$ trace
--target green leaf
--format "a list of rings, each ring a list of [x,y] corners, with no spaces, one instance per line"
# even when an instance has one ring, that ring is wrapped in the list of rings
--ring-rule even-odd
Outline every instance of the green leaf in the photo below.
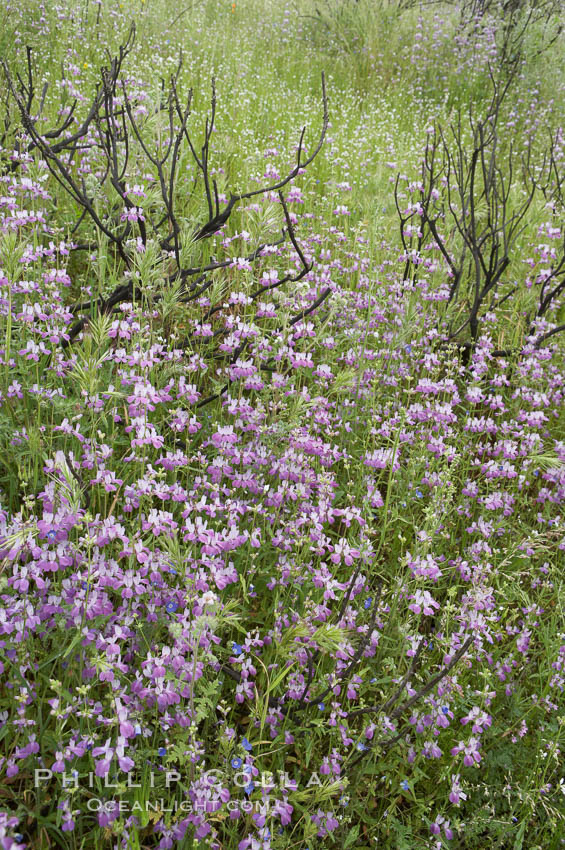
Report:
[[[525,832],[526,827],[526,823],[527,822],[523,821],[520,826],[513,846],[513,850],[522,850],[523,846],[523,840]]]
[[[63,647],[62,649],[51,656],[37,668],[40,670],[47,666],[60,657],[67,658],[80,641],[83,636],[81,631],[78,631],[68,647],[67,648]]]
[[[355,842],[359,835],[360,829],[359,825],[357,824],[350,829],[343,845],[344,850],[349,847]]]

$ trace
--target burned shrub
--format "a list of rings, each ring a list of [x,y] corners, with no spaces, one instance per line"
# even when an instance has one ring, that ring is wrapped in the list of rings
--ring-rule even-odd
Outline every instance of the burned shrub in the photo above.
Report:
[[[394,188],[405,262],[403,278],[415,283],[419,277],[422,252],[430,249],[438,254],[447,272],[444,300],[448,319],[447,336],[442,335],[442,344],[454,344],[462,349],[464,362],[469,362],[470,353],[477,343],[485,316],[497,311],[518,292],[518,284],[506,278],[511,262],[519,257],[520,239],[530,226],[528,215],[534,203],[543,196],[551,204],[550,198],[555,197],[558,204],[562,181],[556,138],[535,165],[532,142],[518,157],[512,143],[505,147],[501,139],[502,107],[513,78],[500,82],[491,74],[493,96],[484,116],[478,117],[471,108],[465,117],[461,111],[447,129],[438,124],[431,126],[423,157],[419,181],[411,184],[412,198],[406,205],[398,177]],[[552,265],[535,282],[537,286],[537,304],[523,329],[526,337],[535,336],[536,320],[546,317],[560,304],[560,298],[565,289],[565,244],[552,252]],[[533,339],[536,347],[565,328],[559,325]],[[505,349],[494,352],[501,356],[511,353]]]
[[[172,292],[177,304],[193,304],[214,286],[214,273],[228,272],[235,261],[208,256],[199,262],[189,262],[197,253],[196,244],[220,232],[240,202],[265,196],[281,205],[283,221],[281,237],[274,242],[259,244],[241,260],[247,266],[257,262],[270,251],[288,241],[294,252],[296,273],[290,272],[270,283],[257,286],[249,294],[249,303],[256,305],[260,296],[306,277],[311,268],[296,239],[293,222],[281,190],[310,165],[322,148],[328,125],[328,111],[325,82],[322,74],[323,119],[319,139],[311,153],[306,154],[304,126],[298,140],[295,164],[284,177],[249,191],[230,191],[228,196],[220,193],[211,160],[211,142],[216,120],[216,87],[213,79],[211,105],[201,142],[197,144],[189,127],[193,94],[191,88],[183,99],[178,88],[183,55],[167,84],[162,80],[160,102],[146,115],[124,70],[124,65],[136,42],[134,24],[117,52],[100,71],[100,81],[83,118],[77,118],[77,101],[59,110],[60,124],[47,130],[41,126],[47,85],[37,94],[31,51],[27,51],[26,76],[13,75],[6,63],[2,64],[11,98],[17,105],[24,134],[19,146],[22,157],[40,157],[55,180],[81,212],[72,229],[73,251],[95,251],[100,238],[111,250],[124,282],[98,297],[79,297],[71,308],[75,320],[62,343],[67,349],[79,336],[93,317],[121,315],[119,305],[138,301],[150,308],[157,306]],[[137,282],[135,254],[146,252],[151,242],[154,250],[152,278],[161,280],[162,292],[156,293]],[[289,318],[291,326],[316,309],[330,294],[329,288],[313,296],[305,307],[298,300]],[[152,198],[141,208],[139,186],[130,184],[143,167],[153,173]],[[193,200],[199,191],[207,217],[204,222],[191,223],[187,218],[187,198]],[[219,347],[228,330],[224,327],[216,330],[206,352],[211,361],[226,360]],[[210,304],[197,319],[203,324],[224,308],[222,304]],[[14,123],[7,103],[4,136],[13,131]],[[244,340],[227,359],[229,364],[235,363],[247,344]],[[191,187],[186,179],[187,161],[191,162],[196,174]],[[189,334],[179,347],[189,349],[193,340]],[[200,406],[219,397],[219,392],[200,401]],[[18,168],[18,161],[10,162],[8,168]],[[157,121],[157,131],[151,127],[152,120]]]

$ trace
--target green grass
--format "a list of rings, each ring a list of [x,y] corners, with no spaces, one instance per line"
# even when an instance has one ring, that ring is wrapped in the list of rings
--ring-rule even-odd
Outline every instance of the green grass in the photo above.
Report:
[[[16,816],[28,848],[152,848],[183,816],[144,809],[155,796],[179,802],[204,769],[226,770],[250,739],[258,772],[288,771],[298,782],[286,797],[295,810],[289,826],[269,817],[270,838],[248,813],[233,821],[222,807],[209,821],[215,835],[198,838],[191,827],[173,844],[183,850],[236,850],[252,834],[258,848],[441,848],[556,849],[562,845],[564,735],[560,651],[563,640],[563,352],[561,336],[532,361],[520,354],[539,291],[523,285],[544,224],[563,225],[563,209],[551,214],[539,192],[502,282],[519,290],[496,320],[482,319],[494,347],[512,351],[470,371],[450,352],[434,348],[434,330],[468,310],[467,280],[455,305],[432,300],[447,278],[437,249],[424,245],[422,257],[439,262],[426,275],[428,290],[401,282],[403,262],[393,187],[418,180],[428,128],[483,111],[491,98],[484,32],[458,47],[459,15],[451,3],[400,12],[394,3],[345,0],[276,4],[263,0],[177,4],[159,0],[9,4],[4,0],[0,52],[13,74],[25,75],[25,46],[30,46],[38,93],[48,83],[39,127],[46,132],[78,93],[82,116],[108,61],[136,23],[136,47],[123,68],[152,112],[182,58],[178,92],[194,89],[189,130],[199,152],[215,78],[218,115],[210,149],[220,193],[249,190],[272,179],[263,175],[271,161],[283,175],[292,168],[302,125],[308,149],[314,149],[322,122],[322,72],[327,86],[330,121],[322,152],[297,180],[305,205],[289,204],[298,217],[297,239],[313,264],[312,277],[276,291],[277,319],[258,320],[247,304],[209,319],[215,331],[228,316],[261,327],[260,343],[273,346],[275,376],[284,376],[297,298],[331,280],[334,290],[294,348],[314,362],[291,369],[289,388],[277,386],[269,372],[260,390],[229,389],[236,412],[217,402],[200,410],[175,394],[146,413],[165,445],[131,447],[132,377],[162,394],[183,375],[205,396],[223,387],[226,364],[212,359],[209,338],[193,335],[187,352],[211,364],[207,372],[187,372],[186,358],[124,367],[120,355],[180,343],[202,318],[203,305],[182,303],[180,290],[166,281],[172,267],[155,242],[131,261],[137,287],[130,339],[110,335],[113,316],[96,316],[73,345],[29,361],[19,354],[50,318],[26,322],[25,305],[62,306],[109,294],[124,281],[124,264],[107,238],[86,219],[72,232],[82,210],[35,158],[25,175],[51,193],[21,201],[27,210],[46,213],[51,232],[27,226],[0,234],[1,314],[0,506],[2,510],[2,600],[7,610],[38,595],[13,584],[45,544],[37,524],[51,504],[80,515],[54,559],[71,550],[77,562],[50,577],[54,598],[68,601],[20,640],[3,632],[2,756],[10,761],[33,727],[48,768],[75,731],[102,746],[119,726],[107,675],[116,669],[104,643],[115,623],[105,609],[92,616],[91,581],[131,632],[129,670],[114,672],[126,694],[148,655],[174,647],[193,678],[181,705],[194,722],[180,727],[149,704],[135,716],[146,731],[135,752],[136,789],[122,783],[115,794],[141,808],[140,824],[98,822],[87,799],[112,797],[97,775],[92,787],[61,794],[55,780],[36,790],[30,781],[38,759],[31,754],[0,791],[2,807]],[[502,111],[501,149],[517,149],[511,198],[521,199],[524,185],[519,165],[533,122],[533,160],[540,162],[565,106],[563,38],[537,57],[541,34],[535,30],[525,43],[523,65]],[[190,235],[207,220],[207,205],[187,150],[179,156],[177,201],[185,267],[241,255],[277,237],[284,222],[277,196],[239,204],[219,237],[192,243]],[[380,713],[328,723],[331,710],[385,704],[412,663],[406,651],[425,636],[424,662],[407,683],[417,691],[442,669],[461,625],[484,637],[448,675],[399,720],[399,745],[376,747],[356,763],[369,721],[381,736]],[[258,548],[246,541],[225,553],[238,580],[215,591],[220,599],[207,610],[193,569],[201,544],[143,526],[151,510],[168,510],[181,527],[184,508],[220,535],[228,525],[262,535]],[[353,657],[364,633],[375,627],[379,642],[356,661],[354,690],[284,717],[270,736],[272,701],[286,693],[295,674],[308,671],[303,652],[316,649],[313,694],[323,693],[339,657]],[[124,541],[100,542],[101,524],[114,522],[155,556],[153,586],[130,593],[100,581],[119,564],[139,578],[145,564]],[[207,295],[214,306],[234,292],[251,293],[261,271],[285,272],[295,259],[287,252],[248,271],[219,270]],[[269,641],[247,651],[256,671],[254,696],[235,701],[230,648],[256,631]],[[467,766],[449,750],[473,733],[461,720],[475,707],[493,716],[481,737],[481,765]],[[439,741],[443,758],[422,756],[416,717],[448,707],[455,719],[425,742]],[[92,246],[43,265],[24,262],[24,251],[75,238]],[[214,461],[258,478],[260,493],[213,481]],[[516,444],[516,479],[489,478],[486,462],[499,463],[504,440]],[[341,628],[335,616],[359,558],[364,586]],[[409,609],[410,594],[429,589],[441,608],[430,618]],[[412,576],[409,562],[431,556],[442,567],[438,583]],[[161,770],[153,790],[147,765],[166,746],[161,766],[184,776],[170,791]],[[143,126],[155,149],[167,133],[168,115],[156,110]],[[116,196],[88,175],[98,214],[109,212]],[[134,141],[127,180],[146,180],[150,169]],[[190,610],[190,641],[176,609],[164,613],[164,604],[178,591]],[[228,425],[238,434],[239,458],[210,439]],[[172,431],[176,407],[196,416],[202,429]],[[18,140],[18,115],[12,103],[3,147],[10,152]],[[180,436],[186,465],[168,470],[156,461],[179,448]],[[370,469],[365,457],[382,448],[401,461]],[[362,554],[335,564],[328,553],[343,541]],[[62,830],[61,800],[79,812],[74,831]],[[187,491],[179,502],[163,500],[158,487],[175,484]],[[47,266],[68,272],[68,288],[42,277]],[[90,482],[106,468],[120,481],[114,490]],[[338,826],[320,835],[317,810],[335,815]],[[496,437],[470,428],[482,416],[500,426]],[[250,469],[256,434],[269,465]],[[461,774],[462,807],[448,801],[454,775]],[[351,518],[311,519],[331,503]],[[450,822],[455,838],[429,831],[439,816]],[[338,753],[341,773],[320,774],[320,764]],[[92,771],[96,762],[87,752],[67,764]],[[152,188],[143,208],[157,215],[161,199]],[[293,496],[267,507],[268,487]],[[378,620],[371,627],[369,597],[379,599]],[[179,670],[169,668],[166,683],[180,690]],[[483,505],[503,494],[511,511]],[[563,323],[562,298],[546,318]],[[522,653],[515,642],[528,629],[531,648]],[[83,603],[64,582],[88,587]],[[435,405],[428,419],[417,419],[417,405]],[[39,295],[20,291],[25,280],[39,283]],[[370,504],[370,486],[379,487],[382,505]],[[257,365],[267,363],[259,346],[249,355]],[[277,464],[298,474],[277,478]],[[25,389],[21,398],[9,388],[15,380]],[[218,510],[205,517],[203,506],[215,501]],[[546,411],[547,421],[536,425],[535,411]],[[499,393],[505,410],[488,406]],[[108,722],[99,724],[90,697]],[[72,472],[71,456],[86,461]],[[0,195],[12,185],[8,171]]]

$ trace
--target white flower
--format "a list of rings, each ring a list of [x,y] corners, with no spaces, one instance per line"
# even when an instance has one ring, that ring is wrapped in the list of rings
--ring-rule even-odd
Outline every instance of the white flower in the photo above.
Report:
[[[206,591],[203,595],[200,600],[201,604],[205,606],[208,605],[214,605],[218,601],[218,597],[215,593],[211,591]]]

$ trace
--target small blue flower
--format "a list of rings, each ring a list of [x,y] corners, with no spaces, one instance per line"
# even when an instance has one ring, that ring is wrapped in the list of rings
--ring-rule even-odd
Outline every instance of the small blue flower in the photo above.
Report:
[[[370,681],[370,683],[375,683],[377,682],[377,678],[375,677],[373,677]]]
[[[249,795],[253,792],[255,785],[253,781],[251,781],[245,786],[244,790],[247,795]]]
[[[416,488],[415,493],[418,499],[419,498],[423,498],[423,494],[421,490]]]
[[[242,740],[242,745],[245,750],[249,752],[252,751],[252,746],[250,742],[248,740],[245,736]]]
[[[158,755],[162,757],[164,757],[165,756],[167,751],[165,747],[160,747],[158,750]]]
[[[449,713],[449,709],[447,706],[443,706],[442,708],[442,712],[444,715],[448,715]]]
[[[252,592],[254,590],[255,586],[252,582],[249,586],[249,588]]]
[[[345,796],[342,796],[339,800],[339,804],[342,806],[346,807],[349,803],[349,798]]]
[[[318,705],[318,709],[321,711],[324,711],[325,709],[325,704],[322,702],[321,701]]]
[[[513,823],[517,823],[518,821],[517,817],[513,816],[512,819]]]
[[[401,783],[401,787],[405,790],[409,790],[409,784],[407,780],[403,780]]]
[[[412,349],[412,345],[411,344],[407,344],[405,347],[405,350],[409,353],[410,353]]]
[[[431,650],[433,649],[433,643],[434,642],[430,641],[427,646],[428,649]]]
[[[166,606],[166,611],[169,613],[174,613],[178,608],[178,603],[174,601],[170,601]]]
[[[241,758],[233,758],[231,761],[231,765],[233,769],[238,769],[242,766],[243,762]]]
[[[134,729],[134,731],[136,735],[140,735],[142,730],[140,724],[135,724]]]
[[[51,542],[55,542],[57,533],[55,529],[51,529],[47,534],[47,539]]]
[[[234,641],[232,644],[232,650],[234,654],[234,655],[238,656],[239,655],[243,652],[243,647]]]
[[[177,575],[177,571],[172,567],[169,568],[169,573],[174,574],[172,575]]]
[[[362,742],[359,742],[357,745],[357,750],[361,752],[365,751],[367,749],[366,745]]]
[[[364,602],[364,607],[365,609],[369,609],[371,607],[372,601],[372,597],[368,597]]]

